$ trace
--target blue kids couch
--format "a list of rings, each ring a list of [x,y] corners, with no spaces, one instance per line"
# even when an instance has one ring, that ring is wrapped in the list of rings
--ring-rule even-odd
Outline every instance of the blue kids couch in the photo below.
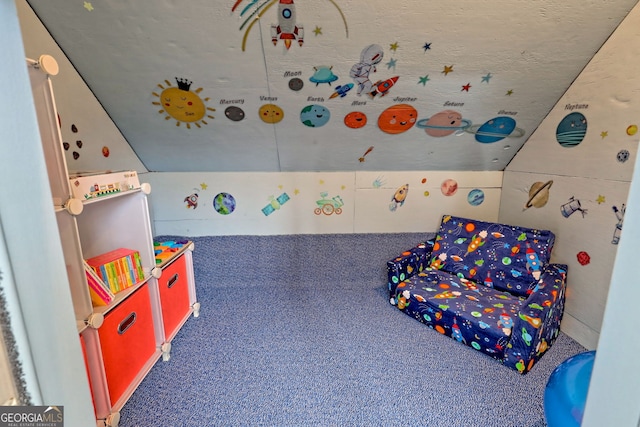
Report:
[[[559,333],[565,298],[567,265],[549,263],[555,237],[552,232],[444,215],[435,239],[422,243],[387,262],[390,302],[400,310],[439,332],[488,355],[522,374],[526,374],[554,342]]]

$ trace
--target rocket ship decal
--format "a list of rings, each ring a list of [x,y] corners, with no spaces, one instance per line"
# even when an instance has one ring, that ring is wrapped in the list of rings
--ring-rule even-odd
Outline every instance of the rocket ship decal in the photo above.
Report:
[[[277,45],[278,40],[283,40],[286,48],[289,49],[293,40],[297,40],[299,45],[302,46],[304,41],[304,30],[302,25],[296,25],[296,10],[293,0],[279,0],[278,9],[278,25],[271,25],[271,34],[273,46]]]

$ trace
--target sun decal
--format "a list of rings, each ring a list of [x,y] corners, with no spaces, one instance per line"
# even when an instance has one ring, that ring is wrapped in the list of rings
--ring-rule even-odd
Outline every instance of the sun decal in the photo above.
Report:
[[[153,101],[152,104],[163,107],[157,112],[165,115],[165,120],[169,120],[172,118],[176,120],[176,126],[180,126],[183,121],[189,130],[192,123],[199,128],[203,125],[208,124],[205,118],[215,119],[208,112],[217,111],[213,108],[208,107],[204,104],[211,98],[202,98],[198,95],[203,89],[199,88],[194,91],[189,90],[192,82],[186,79],[176,77],[177,87],[175,87],[167,80],[164,81],[167,87],[162,84],[156,85],[162,90],[160,93],[152,92],[155,97],[159,98],[159,101]]]

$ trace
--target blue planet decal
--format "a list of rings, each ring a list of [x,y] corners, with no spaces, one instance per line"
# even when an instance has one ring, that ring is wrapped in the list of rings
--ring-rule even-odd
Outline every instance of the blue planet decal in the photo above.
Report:
[[[481,143],[494,143],[508,137],[516,138],[524,136],[524,130],[516,127],[516,122],[512,117],[506,116],[498,116],[489,120],[480,126],[476,125],[470,126],[464,130],[475,135],[475,139]]]
[[[484,192],[480,189],[472,189],[468,194],[467,199],[469,204],[473,206],[477,206],[483,203],[485,197]]]
[[[216,195],[213,200],[213,206],[216,211],[220,214],[224,215],[228,215],[234,211],[236,207],[236,203],[235,199],[231,194],[222,192]]]
[[[569,114],[561,120],[557,127],[556,134],[557,141],[561,146],[569,148],[577,145],[581,143],[586,135],[587,127],[587,121],[585,116],[577,111]]]
[[[322,105],[313,104],[305,107],[301,110],[300,117],[302,123],[307,126],[312,127],[320,127],[325,125],[329,121],[330,117],[330,111]]]

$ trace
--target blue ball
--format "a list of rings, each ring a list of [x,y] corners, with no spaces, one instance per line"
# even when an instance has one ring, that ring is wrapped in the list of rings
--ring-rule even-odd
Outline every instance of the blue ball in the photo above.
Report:
[[[548,427],[579,427],[581,424],[596,351],[595,350],[578,354],[563,361],[552,373],[547,383],[544,394],[544,413]]]

